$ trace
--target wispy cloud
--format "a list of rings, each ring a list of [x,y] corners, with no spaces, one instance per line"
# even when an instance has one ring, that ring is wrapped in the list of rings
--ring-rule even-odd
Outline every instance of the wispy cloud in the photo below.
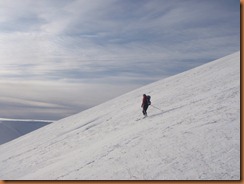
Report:
[[[54,118],[62,117],[73,112],[77,112],[140,86],[194,67],[239,50],[240,44],[240,2],[231,0],[208,0],[204,1],[198,0],[125,0],[121,1],[115,0],[107,0],[103,1],[97,0],[44,0],[40,1],[24,0],[0,1],[0,83],[1,87],[0,92],[3,96],[0,100],[0,104],[6,104],[9,98],[9,105],[16,108],[18,104],[24,104],[22,113],[28,116],[24,111],[27,107],[38,107],[44,109],[43,105],[49,107],[54,104],[53,109],[58,111]],[[24,90],[29,96],[19,96],[19,90]],[[26,85],[26,90],[21,88],[18,84]],[[6,112],[0,111],[0,116],[4,116]],[[10,110],[8,117],[12,118]],[[61,98],[54,98],[59,94]],[[19,102],[17,98],[24,100]],[[61,104],[66,108],[60,108]],[[110,88],[116,89],[111,92]],[[12,95],[8,96],[11,90]],[[97,91],[100,91],[97,98]],[[81,99],[78,104],[77,99]],[[88,98],[92,100],[83,100]]]

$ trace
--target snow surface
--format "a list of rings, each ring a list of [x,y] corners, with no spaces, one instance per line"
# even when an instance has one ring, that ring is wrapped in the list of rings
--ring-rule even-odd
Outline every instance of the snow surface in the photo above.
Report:
[[[188,71],[151,84],[138,89],[75,115],[60,120],[10,142],[0,146],[0,178],[4,180],[125,180],[240,180],[240,51],[228,56]],[[143,92],[152,96],[152,106],[148,110],[148,117],[143,120],[140,106]]]
[[[10,141],[19,137],[35,130],[44,126],[45,126],[52,122],[51,121],[41,120],[30,120],[12,119],[8,119],[0,118],[0,145]]]

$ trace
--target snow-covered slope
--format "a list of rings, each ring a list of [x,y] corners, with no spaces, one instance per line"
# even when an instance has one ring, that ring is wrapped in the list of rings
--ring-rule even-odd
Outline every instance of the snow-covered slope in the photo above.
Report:
[[[28,133],[51,123],[50,121],[38,120],[26,120],[10,119],[6,119],[0,118],[0,144],[3,144],[19,137]]]
[[[20,179],[65,180],[112,180],[224,180],[240,180],[240,51],[233,54],[194,69],[151,84],[126,94],[95,107],[53,123],[15,140],[0,146],[0,178],[6,180]],[[148,110],[149,117],[142,119],[141,106],[142,93],[151,94],[153,106],[150,106]]]

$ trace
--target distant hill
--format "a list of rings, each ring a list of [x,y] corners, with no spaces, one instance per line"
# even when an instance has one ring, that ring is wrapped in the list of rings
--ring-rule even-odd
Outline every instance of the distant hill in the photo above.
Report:
[[[6,119],[0,118],[0,144],[3,144],[19,137],[26,134],[39,128],[47,125],[52,122],[49,121],[37,120],[26,120],[10,119]]]

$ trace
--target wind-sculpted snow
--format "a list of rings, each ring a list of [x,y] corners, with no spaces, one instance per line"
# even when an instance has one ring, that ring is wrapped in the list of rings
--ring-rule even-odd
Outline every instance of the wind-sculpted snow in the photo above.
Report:
[[[46,180],[240,180],[240,51],[233,54],[194,69],[151,84],[121,96],[95,107],[53,123],[27,135],[0,146],[0,178],[6,180],[33,180],[37,179]],[[149,106],[147,118],[143,119],[140,105],[144,92],[152,97],[151,101],[153,106]]]

